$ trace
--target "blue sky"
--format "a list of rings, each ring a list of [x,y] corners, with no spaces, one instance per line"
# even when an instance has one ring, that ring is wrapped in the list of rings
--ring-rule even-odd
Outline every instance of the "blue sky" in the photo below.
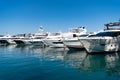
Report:
[[[94,31],[98,31],[104,28],[104,24],[110,22],[114,21],[118,21],[120,18],[120,0],[0,0],[0,34],[4,34],[11,33],[9,34],[28,33],[34,33],[38,31],[39,26],[43,26],[44,30],[47,32],[51,32],[64,31],[62,32],[68,31],[68,29],[72,27],[85,26],[89,32]]]

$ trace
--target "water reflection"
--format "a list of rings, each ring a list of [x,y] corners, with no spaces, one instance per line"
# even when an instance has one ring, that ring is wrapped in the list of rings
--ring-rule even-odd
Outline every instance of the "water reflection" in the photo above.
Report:
[[[39,47],[27,46],[18,46],[13,45],[9,46],[0,46],[0,49],[4,50],[15,51],[18,53],[19,51],[20,53],[25,52],[23,53],[29,56],[30,56],[30,55],[35,57],[35,56],[39,58],[47,58],[45,59],[49,58],[51,60],[59,60],[69,63],[69,65],[71,65],[73,67],[77,68],[82,71],[87,70],[85,71],[90,71],[105,70],[109,70],[114,68],[117,69],[119,66],[119,60],[120,62],[119,55],[120,57],[119,53],[105,54],[97,54],[91,55],[86,53],[86,51],[82,50],[84,51],[72,51],[64,50],[64,48],[52,48],[48,47],[44,48]],[[119,72],[120,69],[117,70]]]
[[[111,75],[115,73],[120,74],[120,66],[119,61],[120,63],[119,55],[120,57],[119,53],[105,54],[96,54],[92,55],[88,54],[84,51],[77,51],[76,53],[76,51],[72,53],[67,53],[65,57],[64,58],[65,61],[70,63],[70,65],[76,68],[81,72],[86,72],[84,71],[89,72],[97,72],[102,71],[109,75],[111,74]]]
[[[54,60],[55,59],[56,61],[56,59],[64,61],[62,60],[64,60],[64,56],[65,56],[67,51],[65,50],[63,49],[65,48],[52,48],[48,47],[42,50],[44,51],[42,52],[44,55],[44,57],[50,57]]]
[[[118,65],[119,61],[119,53],[105,54],[97,54],[91,55],[86,53],[86,51],[69,51],[65,50],[62,48],[44,48],[46,49],[42,49],[42,54],[43,52],[44,57],[49,58],[51,60],[60,60],[66,62],[64,63],[68,63],[67,65],[69,64],[71,66],[78,69],[80,71],[87,71],[92,72],[103,71],[107,72],[112,70],[115,69],[114,73],[115,71],[116,73],[116,69],[118,69],[117,72],[119,72],[120,68],[119,70],[118,68],[119,64]]]
[[[82,65],[87,56],[87,53],[84,51],[68,51],[64,57],[64,61],[69,62],[70,65],[77,68],[80,68]]]
[[[120,67],[119,60],[120,62],[119,55],[120,57],[119,53],[103,54],[97,54],[91,55],[86,53],[86,51],[66,51],[61,48],[55,49],[57,48],[48,48],[50,49],[45,49],[44,54],[44,56],[49,56],[50,58],[50,56],[54,59],[52,60],[57,59],[59,59],[67,63],[71,66],[78,69],[81,73],[82,71],[85,72],[83,71],[91,72],[95,72],[102,71],[108,74],[118,73],[119,75],[120,71]]]
[[[98,72],[100,71],[107,74],[109,77],[109,75],[118,74],[119,76],[120,72],[120,63],[119,65],[120,60],[119,58],[120,54],[119,53],[105,54],[96,54],[92,55],[88,54],[84,51],[72,51],[64,50],[64,48],[51,48],[47,47],[45,48],[29,46],[18,46],[13,45],[9,46],[0,46],[0,50],[1,52],[5,52],[7,51],[11,52],[12,55],[13,53],[19,56],[26,57],[26,56],[29,57],[33,57],[38,59],[42,62],[47,60],[48,61],[59,61],[59,62],[61,61],[62,63],[56,63],[57,65],[59,64],[63,64],[64,62],[64,66],[71,66],[71,67],[76,69],[80,72]]]
[[[119,65],[120,59],[119,58],[120,54],[119,56],[120,53],[115,53],[111,54],[105,56],[105,60],[106,66],[105,64],[106,71],[108,75],[111,75],[115,73],[116,74],[117,73],[120,77],[120,63]]]

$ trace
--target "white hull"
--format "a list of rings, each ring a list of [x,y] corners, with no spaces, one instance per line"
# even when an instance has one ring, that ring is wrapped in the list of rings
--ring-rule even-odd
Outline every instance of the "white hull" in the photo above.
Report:
[[[52,39],[54,40],[50,39],[46,40],[48,39],[44,40],[44,43],[51,47],[62,47],[60,48],[65,47],[62,41],[57,39],[56,40]]]
[[[14,44],[12,45],[16,44],[14,40],[10,39],[7,39],[7,42],[10,44]]]
[[[31,39],[29,42],[33,45],[42,46],[43,44],[44,46],[43,41],[42,39]]]
[[[28,40],[18,39],[17,40],[13,40],[15,41],[17,45],[30,45],[31,44]]]
[[[0,42],[0,44],[4,44],[2,45],[6,44],[4,45],[9,44],[17,44],[13,41],[15,40],[9,39],[1,39]]]
[[[53,33],[49,34],[46,38],[46,40],[44,40],[44,44],[45,43],[51,47],[66,47],[63,42],[64,39],[69,38],[69,39],[74,38],[80,35],[85,34],[86,34],[86,29],[83,27],[77,27],[79,28],[74,28],[70,30],[72,31],[65,33],[59,33],[61,32]],[[79,47],[77,44],[76,47]],[[74,46],[76,45],[72,45],[70,46]]]
[[[73,39],[69,39],[63,40],[63,42],[65,45],[66,46],[70,49],[71,48],[78,48],[76,49],[80,48],[78,49],[84,48],[84,47],[78,39],[79,38],[71,38]]]
[[[90,37],[86,38],[80,39],[80,43],[81,41],[88,53],[93,53],[96,52],[94,53],[103,52],[111,52],[120,51],[120,46],[119,42],[120,44],[120,39],[119,38],[105,37],[95,37],[91,38]]]
[[[22,39],[18,39],[20,40],[15,40],[17,44],[21,44],[30,45],[42,45],[43,44],[43,40],[39,39],[24,39],[26,40]]]

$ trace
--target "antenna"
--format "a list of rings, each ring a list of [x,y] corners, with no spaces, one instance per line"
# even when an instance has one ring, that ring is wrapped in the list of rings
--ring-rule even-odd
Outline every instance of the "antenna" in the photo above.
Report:
[[[43,33],[43,26],[40,26],[38,31],[40,32],[38,33]]]

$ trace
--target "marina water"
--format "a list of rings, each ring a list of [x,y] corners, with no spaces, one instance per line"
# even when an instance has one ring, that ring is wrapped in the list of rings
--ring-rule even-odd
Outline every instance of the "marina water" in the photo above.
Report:
[[[84,50],[80,51],[71,51],[65,50],[62,48],[50,48],[48,47],[46,48],[30,46],[21,46],[11,45],[9,46],[0,46],[0,80],[120,80],[120,63],[119,65],[120,59],[120,55],[119,53],[103,54],[97,54],[91,55],[86,53]]]

